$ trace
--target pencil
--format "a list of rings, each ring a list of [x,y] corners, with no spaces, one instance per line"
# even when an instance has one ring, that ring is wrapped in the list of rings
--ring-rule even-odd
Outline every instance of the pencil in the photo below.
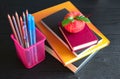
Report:
[[[23,36],[24,39],[24,35],[23,24],[23,20],[21,15],[20,18],[20,24]]]
[[[25,34],[26,44],[27,44],[26,47],[29,47],[29,38],[28,31],[26,23],[26,17],[24,11],[23,13],[23,26]]]
[[[17,12],[15,12],[15,15],[18,27],[19,33],[24,47],[24,43],[22,30],[20,23],[19,17]]]
[[[28,10],[26,10],[26,15],[28,15]]]
[[[23,45],[20,35],[19,30],[17,25],[16,20],[14,16],[12,16],[13,21],[16,31],[20,45],[22,45],[23,47]]]
[[[26,33],[23,20],[21,16],[20,17],[20,21],[22,30],[24,43],[25,44],[25,48],[29,47],[29,46],[26,39]]]
[[[18,38],[17,33],[16,35],[16,31],[11,18],[9,14],[8,15],[8,19],[12,30],[15,37],[17,41],[19,41]]]
[[[20,16],[20,23],[22,34],[24,46],[26,49],[26,42],[24,38],[25,34],[24,33],[24,29],[23,25],[24,27],[22,16]]]
[[[26,10],[26,15],[25,13],[26,17],[26,22],[27,28],[28,30],[28,10]]]

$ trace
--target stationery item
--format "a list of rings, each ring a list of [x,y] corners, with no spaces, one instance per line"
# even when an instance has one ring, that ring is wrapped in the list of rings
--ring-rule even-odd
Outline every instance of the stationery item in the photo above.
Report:
[[[33,27],[31,29],[33,33],[33,44],[37,43],[36,42],[36,36],[35,27],[35,23],[34,18],[31,14],[31,18],[32,22],[31,24]]]
[[[9,14],[8,15],[8,19],[12,30],[15,37],[17,41],[19,41],[15,28],[15,26],[14,26],[11,18]]]
[[[98,41],[98,39],[95,34],[91,31],[87,25],[86,23],[85,26],[83,30],[77,33],[72,33],[68,32],[60,25],[59,24],[59,28],[65,39],[66,39],[67,43],[70,47],[72,51],[76,51],[92,46],[90,45],[95,45]]]
[[[27,30],[28,28],[28,11],[27,9],[25,13],[26,22]],[[29,36],[29,35],[28,34],[28,36]]]
[[[25,42],[24,41],[22,29],[20,23],[20,19],[17,12],[15,12],[15,16],[18,27],[19,32],[23,45],[24,48],[25,46]]]
[[[24,11],[23,13],[23,29],[22,27],[23,31],[23,34],[25,42],[25,47],[28,48],[30,46],[29,39],[28,31],[26,23],[26,17]]]
[[[20,16],[20,25],[22,33],[22,35],[25,47],[26,49],[26,46],[24,36],[24,30],[23,25],[24,27],[22,16]]]
[[[35,28],[34,17],[30,14],[28,14],[28,29],[29,33],[30,45],[32,45],[36,43],[36,37]]]
[[[55,52],[55,53],[59,59],[60,59],[64,66],[65,65],[69,65],[69,64],[74,62],[87,56],[91,54],[96,53],[94,52],[105,47],[109,45],[110,41],[94,26],[96,25],[94,25],[90,22],[91,23],[86,23],[90,29],[94,32],[99,36],[101,37],[101,41],[100,39],[97,44],[84,51],[77,57],[70,51],[67,50],[69,49],[64,46],[66,45],[62,45],[64,44],[52,33],[51,34],[51,30],[50,32],[49,29],[40,22],[42,19],[60,10],[65,8],[66,9],[69,11],[80,11],[69,1],[62,3],[58,5],[45,9],[41,11],[35,12],[37,13],[32,14],[35,18],[36,26],[43,32],[46,37],[48,42],[52,48]],[[57,17],[56,21],[58,19]]]
[[[45,59],[45,44],[44,43],[46,38],[36,27],[36,32],[37,42],[33,45],[28,48],[25,48],[20,45],[13,35],[12,33],[11,36],[12,41],[13,40],[15,47],[17,51],[17,54],[21,61],[24,65],[25,67],[29,69],[32,68],[41,62]],[[30,50],[34,50],[35,47],[37,51],[36,54],[37,52],[37,56],[36,56],[38,60],[37,63],[35,59],[36,58],[30,58],[35,56],[33,54],[30,53],[34,53]],[[30,56],[32,55],[33,55],[34,56]]]
[[[15,28],[18,38],[20,45],[24,47],[23,43],[22,42],[22,41],[19,30],[17,24],[16,20],[14,16],[12,16],[12,17],[14,24]]]
[[[29,35],[30,45],[34,45],[36,42],[36,35],[35,28],[34,17],[30,14],[28,14],[28,27]],[[37,52],[36,54],[37,51],[35,47],[33,48],[35,49],[31,50],[33,53],[34,57],[32,58],[35,58],[36,62],[38,61],[37,56]]]
[[[45,37],[36,27],[35,29],[34,17],[30,14],[28,14],[28,10],[27,9],[25,14],[23,11],[23,16],[21,16],[19,17],[17,12],[15,12],[15,18],[13,15],[11,20],[11,18],[9,14],[8,13],[8,17],[13,33],[12,35],[11,33],[11,37],[14,42],[17,52],[18,55],[21,60],[25,66],[27,68],[31,68],[35,66],[37,64],[44,60],[45,56],[45,51],[44,42],[46,38]],[[12,22],[13,19],[13,24]],[[30,43],[29,41],[30,39]]]
[[[25,47],[24,44],[23,36],[22,29],[20,24],[20,20],[17,12],[15,12],[16,21],[17,23],[20,36],[21,39],[24,47]]]
[[[35,23],[34,18],[31,14],[31,18],[32,22],[31,25],[34,26],[30,29],[32,29],[33,35],[32,34],[33,40],[32,39],[34,45],[36,42],[36,36],[35,27]],[[33,50],[36,62],[38,62],[37,54],[37,50],[35,46]]]

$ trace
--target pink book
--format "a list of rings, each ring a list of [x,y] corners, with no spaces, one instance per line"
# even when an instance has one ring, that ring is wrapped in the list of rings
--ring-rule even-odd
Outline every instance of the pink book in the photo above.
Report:
[[[84,29],[81,31],[77,33],[71,33],[67,32],[60,24],[59,28],[61,32],[65,38],[68,44],[72,51],[76,51],[90,46],[96,44],[98,41],[98,39],[95,34],[91,31],[87,25],[85,25]]]

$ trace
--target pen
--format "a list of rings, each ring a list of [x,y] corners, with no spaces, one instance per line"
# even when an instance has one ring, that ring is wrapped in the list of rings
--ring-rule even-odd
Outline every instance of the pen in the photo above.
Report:
[[[30,14],[28,14],[28,28],[30,41],[30,45],[32,45],[36,43],[36,34],[35,30],[34,17]]]
[[[31,16],[31,22],[32,20],[31,25],[33,26],[32,30],[33,28],[33,44],[37,43],[36,42],[36,36],[35,23],[34,18],[35,17]]]
[[[33,15],[31,18],[33,19],[31,19],[32,21],[32,25],[34,30],[33,31],[33,44],[37,43],[36,42],[36,34],[35,23]],[[37,53],[37,49],[34,45],[34,53],[36,62],[38,62],[38,57]]]
[[[34,17],[30,14],[28,14],[28,27],[30,40],[30,44],[33,45],[36,43],[36,32],[35,28]],[[37,50],[36,46],[34,46],[32,51],[34,56],[35,61],[38,62],[38,56],[37,58],[38,54],[37,56]]]

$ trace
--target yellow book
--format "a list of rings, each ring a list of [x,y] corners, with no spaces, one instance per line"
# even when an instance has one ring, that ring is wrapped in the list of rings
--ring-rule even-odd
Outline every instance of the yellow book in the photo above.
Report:
[[[87,24],[91,30],[95,32],[96,34],[102,38],[97,44],[91,47],[80,54],[78,58],[78,55],[77,57],[62,43],[58,38],[57,39],[55,35],[51,33],[48,29],[43,26],[40,21],[42,21],[40,20],[60,10],[64,8],[68,10],[69,11],[81,11],[79,10],[69,1],[62,3],[48,8],[37,12],[32,15],[34,16],[37,27],[43,32],[46,37],[48,42],[51,46],[52,48],[55,52],[57,56],[64,65],[67,65],[72,63],[89,55],[96,52],[97,51],[109,45],[110,41],[95,27],[92,23],[87,23]]]

